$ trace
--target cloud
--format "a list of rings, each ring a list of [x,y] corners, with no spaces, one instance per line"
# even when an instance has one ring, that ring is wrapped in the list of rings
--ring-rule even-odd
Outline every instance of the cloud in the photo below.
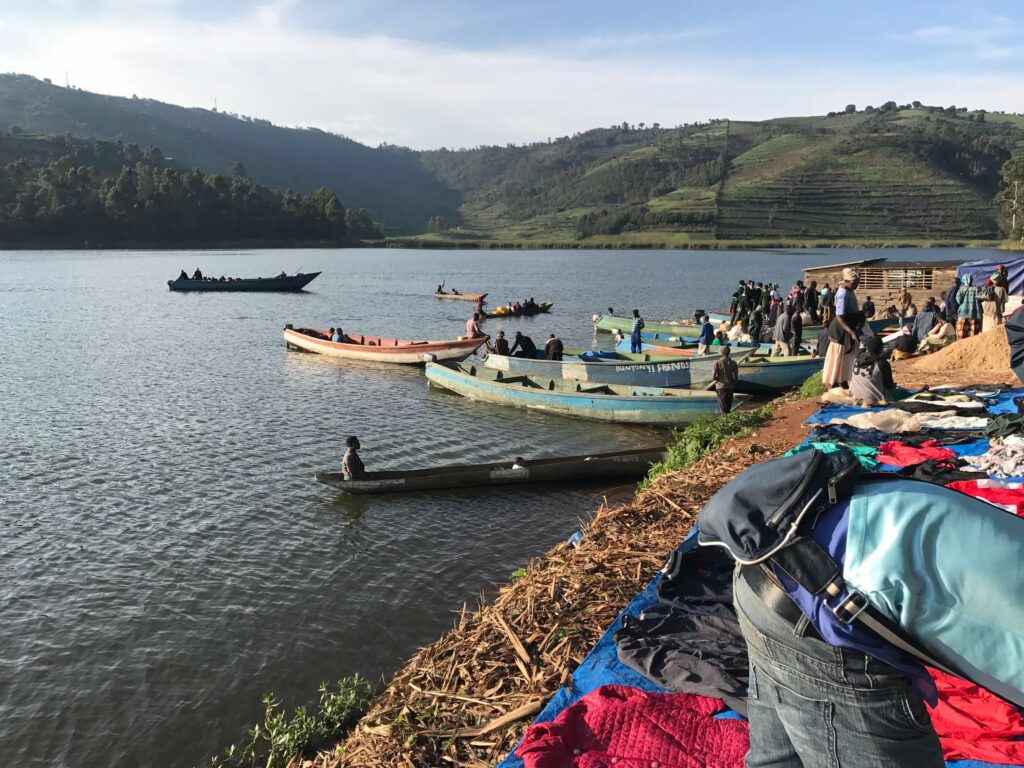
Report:
[[[611,51],[605,57],[558,43],[487,51],[380,36],[349,36],[333,31],[304,29],[290,23],[293,1],[264,4],[245,17],[219,20],[183,19],[157,1],[144,18],[122,13],[75,21],[14,18],[0,33],[5,68],[63,82],[66,69],[74,85],[96,92],[144,96],[188,106],[212,107],[215,97],[221,110],[266,118],[283,125],[317,126],[374,145],[382,141],[421,148],[535,141],[626,121],[671,125],[716,117],[759,119],[789,114],[818,114],[850,104],[879,104],[887,100],[966,104],[989,109],[1005,109],[1019,103],[1019,75],[1004,72],[965,74],[892,65],[823,66],[813,52],[806,58],[741,58],[671,49],[628,36],[598,40]],[[943,40],[950,33],[935,31],[924,35]]]
[[[910,41],[950,50],[959,54],[967,54],[982,60],[998,60],[1018,57],[1024,54],[1024,47],[1013,45],[1007,42],[1015,33],[1015,27],[1009,19],[997,18],[985,26],[977,27],[956,27],[948,25],[941,25],[921,27],[909,33],[898,35],[897,39]]]

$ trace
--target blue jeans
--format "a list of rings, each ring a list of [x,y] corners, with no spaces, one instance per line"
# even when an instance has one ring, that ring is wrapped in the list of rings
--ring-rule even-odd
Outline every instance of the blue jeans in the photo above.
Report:
[[[631,339],[631,353],[640,353],[642,350],[642,343],[641,334],[638,330],[631,333],[630,341]]]
[[[808,628],[805,618],[794,626],[767,607],[741,577],[734,580],[734,596],[740,625],[750,653],[749,711],[750,749],[745,762],[749,768],[944,768],[941,746],[923,702],[902,673],[863,653],[832,647],[816,637],[804,636]]]

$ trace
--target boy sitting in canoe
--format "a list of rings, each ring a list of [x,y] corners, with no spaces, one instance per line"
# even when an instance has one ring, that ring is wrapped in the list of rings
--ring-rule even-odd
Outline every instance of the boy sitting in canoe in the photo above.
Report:
[[[366,474],[364,465],[357,452],[361,447],[359,440],[356,436],[349,436],[346,441],[347,448],[341,462],[341,471],[345,481],[360,480],[366,479]]]

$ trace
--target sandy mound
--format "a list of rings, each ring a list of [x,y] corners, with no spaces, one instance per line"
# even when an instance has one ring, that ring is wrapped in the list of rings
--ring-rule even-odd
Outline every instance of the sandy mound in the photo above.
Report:
[[[936,372],[964,370],[968,369],[983,370],[1013,376],[1010,366],[1010,349],[1004,327],[1001,326],[983,334],[954,342],[942,350],[913,361],[914,370]]]

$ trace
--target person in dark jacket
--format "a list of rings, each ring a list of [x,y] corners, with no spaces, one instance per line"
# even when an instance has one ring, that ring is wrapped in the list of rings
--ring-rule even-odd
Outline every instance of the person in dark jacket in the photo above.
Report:
[[[494,347],[494,354],[505,356],[509,356],[510,352],[509,344],[505,336],[505,332],[501,330],[498,332]]]
[[[195,280],[204,280],[203,275],[200,269],[197,267],[193,274],[192,279]]]
[[[552,333],[546,343],[544,348],[546,360],[561,361],[563,358],[564,347],[562,342]]]
[[[515,339],[509,355],[521,358],[527,358],[531,359],[536,357],[537,350],[535,344],[529,336],[525,336],[521,332],[517,331],[515,335]]]
[[[720,359],[713,365],[712,378],[714,382],[720,410],[722,416],[731,412],[738,375],[738,365],[731,357],[729,345],[722,346]]]
[[[810,316],[812,324],[817,324],[820,318],[818,313],[819,295],[816,281],[812,280],[805,289],[803,295],[803,299],[804,307]]]
[[[791,324],[792,335],[789,344],[789,355],[794,356],[799,355],[802,344],[802,317],[798,307],[794,312],[792,317]]]
[[[955,323],[958,316],[958,309],[959,305],[957,296],[963,281],[958,277],[956,277],[952,286],[948,289],[944,295],[944,306],[943,308],[945,316]]]
[[[874,317],[876,312],[876,307],[871,296],[867,296],[862,308],[864,314],[866,319],[870,319]]]
[[[748,323],[748,332],[754,345],[759,345],[763,333],[764,319],[764,314],[762,309],[759,305],[754,311],[751,316]]]

